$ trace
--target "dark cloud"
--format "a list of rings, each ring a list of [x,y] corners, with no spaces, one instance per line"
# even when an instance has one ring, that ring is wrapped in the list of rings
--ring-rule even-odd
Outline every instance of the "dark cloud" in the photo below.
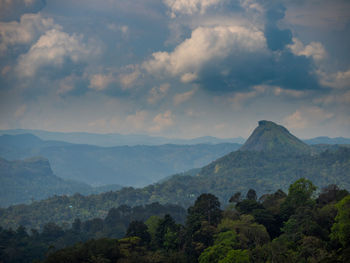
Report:
[[[314,73],[314,65],[312,59],[304,56],[296,56],[287,50],[284,50],[277,57],[273,54],[246,54],[240,57],[230,57],[223,61],[207,65],[199,74],[199,79],[197,83],[206,90],[218,93],[245,90],[249,87],[262,84],[279,86],[282,88],[297,90],[302,90],[315,89],[320,88],[317,77]]]
[[[278,59],[274,61],[271,65],[271,79],[267,79],[267,83],[269,83],[290,89],[302,90],[307,89],[316,89],[320,87],[318,81],[317,77],[314,73],[314,65],[312,59],[304,56],[296,56],[288,51],[284,51]]]
[[[315,73],[315,65],[313,59],[310,57],[294,55],[286,46],[292,43],[292,32],[288,29],[280,29],[278,23],[284,18],[286,9],[281,3],[277,4],[269,2],[261,2],[266,10],[265,17],[265,29],[264,34],[266,41],[268,52],[240,53],[234,53],[222,60],[217,61],[213,60],[202,68],[198,74],[198,78],[195,82],[206,90],[213,92],[228,92],[245,90],[249,87],[256,85],[274,85],[283,88],[295,90],[316,89],[320,87],[318,79]]]
[[[63,27],[65,31],[71,34],[78,32],[86,36],[92,36],[102,41],[104,46],[103,59],[102,63],[110,67],[115,66],[124,66],[130,64],[135,64],[148,55],[153,50],[159,50],[164,48],[164,43],[170,35],[168,23],[170,21],[166,13],[166,8],[161,1],[153,0],[146,1],[140,0],[97,1],[95,0],[53,0],[48,2],[45,8],[45,14],[53,14],[55,18],[55,23],[59,24]]]
[[[265,35],[268,47],[272,50],[274,51],[278,50],[282,50],[284,47],[292,42],[292,32],[288,29],[280,29],[278,26],[278,22],[285,17],[285,9],[283,5],[279,4],[280,5],[275,5],[269,8],[267,12],[266,13],[266,20]]]
[[[262,65],[267,64],[271,64],[272,62],[269,56],[262,54],[245,54],[239,57],[235,56],[231,56],[224,61],[220,61],[208,64],[199,74],[199,80],[197,83],[204,89],[214,92],[229,92],[241,90],[254,85],[262,84],[262,81],[266,80],[271,71]]]
[[[22,15],[26,13],[35,13],[39,12],[42,8],[44,8],[46,4],[46,0],[34,0],[30,1],[18,0],[0,0],[0,21],[9,22],[7,21],[19,20],[21,16]]]

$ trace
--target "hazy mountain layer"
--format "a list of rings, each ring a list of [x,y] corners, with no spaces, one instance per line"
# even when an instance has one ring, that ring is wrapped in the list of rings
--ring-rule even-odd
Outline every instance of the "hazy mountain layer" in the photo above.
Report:
[[[151,145],[174,144],[188,145],[201,144],[235,143],[244,144],[245,139],[241,137],[223,139],[210,136],[206,136],[190,139],[181,139],[151,136],[139,134],[131,134],[125,135],[116,133],[104,134],[100,134],[81,132],[72,132],[68,133],[58,132],[52,132],[40,130],[16,129],[14,130],[0,130],[0,134],[18,135],[19,134],[32,134],[43,140],[48,140],[63,141],[76,144],[86,144],[107,147],[120,146]]]
[[[311,145],[318,144],[330,144],[332,145],[337,144],[341,145],[344,144],[350,144],[350,139],[348,138],[340,137],[332,138],[324,136],[320,137],[317,137],[309,139],[302,140],[306,143]]]
[[[33,158],[22,161],[8,161],[1,158],[0,161],[0,183],[1,187],[0,196],[0,206],[3,207],[11,204],[26,203],[30,202],[32,198],[34,200],[47,198],[54,195],[73,194],[80,191],[83,194],[91,193],[91,187],[85,184],[70,181],[69,182],[55,176],[52,172],[48,160],[41,158]]]
[[[0,157],[0,183],[1,187],[0,196],[0,207],[5,207],[11,205],[23,203],[29,203],[35,200],[40,200],[57,195],[72,195],[76,193],[80,193],[85,195],[90,194],[96,194],[108,191],[121,189],[121,185],[112,185],[96,187],[92,187],[84,183],[70,180],[65,180],[54,175],[52,171],[48,160],[40,157],[36,157],[24,160],[8,161]]]
[[[195,175],[176,175],[161,183],[138,189],[130,188],[124,188],[119,191],[85,197],[78,195],[70,197],[56,197],[27,206],[16,206],[1,212],[0,224],[4,226],[14,226],[22,218],[31,218],[26,223],[26,227],[41,226],[50,218],[56,222],[72,222],[74,218],[80,217],[84,220],[95,217],[103,217],[111,207],[116,207],[123,204],[134,206],[154,202],[179,204],[185,206],[191,205],[200,194],[209,192],[218,196],[221,202],[226,203],[232,194],[238,191],[245,193],[251,188],[255,189],[258,194],[273,192],[279,189],[286,191],[288,186],[297,179],[304,177],[313,181],[319,188],[332,184],[337,184],[340,188],[350,189],[350,148],[336,148],[331,151],[327,150],[319,154],[310,154],[302,150],[300,153],[293,153],[287,149],[286,152],[279,152],[259,150],[239,151],[233,152],[215,161],[204,167]]]
[[[154,202],[179,204],[186,207],[192,204],[201,193],[212,193],[219,197],[222,203],[226,203],[232,194],[238,191],[245,193],[248,189],[252,188],[256,190],[258,194],[273,192],[280,188],[286,191],[290,183],[302,177],[312,180],[319,188],[332,184],[336,184],[340,187],[350,190],[350,148],[341,148],[334,152],[328,151],[318,155],[284,155],[271,153],[247,151],[238,151],[225,156],[203,168],[197,176],[185,175],[175,175],[165,182],[137,189],[131,188],[124,188],[119,191],[88,196],[76,195],[69,197],[55,197],[28,205],[15,206],[5,210],[0,210],[0,226],[15,227],[19,222],[29,228],[41,226],[50,221],[71,223],[77,217],[85,220],[97,217],[104,217],[109,209],[124,204],[132,206],[145,204]]]
[[[212,144],[184,145],[139,146],[100,147],[89,145],[80,145],[54,141],[44,141],[33,135],[27,134],[21,135],[6,135],[0,136],[0,156],[10,160],[21,159],[36,156],[43,156],[49,160],[54,174],[62,178],[67,179],[81,181],[89,184],[96,185],[117,184],[121,185],[142,186],[155,182],[172,174],[185,171],[194,168],[198,168],[222,156],[239,148],[242,145],[236,144]]]

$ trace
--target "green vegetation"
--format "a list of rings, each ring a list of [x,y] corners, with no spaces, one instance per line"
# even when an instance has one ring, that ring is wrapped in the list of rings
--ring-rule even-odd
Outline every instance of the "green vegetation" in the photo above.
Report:
[[[0,194],[0,207],[5,207],[16,204],[31,203],[36,200],[41,200],[56,195],[71,195],[78,193],[86,195],[91,194],[96,194],[113,190],[118,190],[122,188],[120,185],[111,185],[96,187],[91,187],[91,186],[80,182],[65,180],[56,176],[53,174],[48,160],[40,157],[34,157],[24,160],[8,161],[4,159],[0,158],[0,184],[2,187]]]
[[[86,184],[70,181],[66,181],[58,177],[53,174],[48,160],[41,158],[32,158],[21,161],[10,161],[0,158],[0,183],[1,187],[0,196],[0,207],[4,207],[12,204],[29,203],[33,200],[43,199],[53,195],[73,194],[77,192],[84,194],[92,193],[92,187]]]
[[[96,218],[86,221],[81,221],[77,217],[71,225],[60,226],[55,223],[51,222],[44,225],[41,231],[34,229],[30,229],[30,235],[25,227],[19,226],[16,230],[0,228],[0,262],[31,262],[35,259],[43,259],[46,254],[79,242],[84,242],[93,239],[102,239],[98,241],[90,241],[83,245],[78,245],[77,248],[82,249],[83,257],[99,257],[99,253],[107,254],[114,250],[113,246],[118,242],[109,238],[121,238],[125,236],[130,236],[130,239],[125,239],[125,246],[131,245],[128,241],[143,245],[148,244],[150,240],[147,227],[143,222],[151,216],[160,219],[165,216],[171,218],[172,222],[176,225],[175,221],[181,223],[185,222],[186,214],[186,210],[181,207],[174,205],[168,205],[164,206],[157,203],[144,206],[140,206],[132,208],[124,205],[110,210],[104,220],[100,218]],[[74,258],[75,262],[80,262],[81,256],[77,254]],[[133,235],[141,237],[141,241],[134,240]],[[61,259],[58,255],[54,260]],[[156,226],[158,234],[158,222]],[[74,253],[77,253],[74,248]]]
[[[344,189],[350,189],[350,148],[340,147],[318,153],[314,151],[304,151],[300,148],[309,147],[301,142],[282,127],[270,122],[262,121],[247,142],[249,149],[233,152],[213,162],[199,170],[173,176],[160,183],[137,189],[130,187],[124,188],[119,191],[87,196],[76,194],[72,196],[56,196],[49,199],[27,205],[12,206],[7,209],[0,210],[0,226],[16,228],[20,225],[30,228],[41,228],[47,223],[51,221],[61,225],[66,224],[72,224],[75,218],[87,220],[97,217],[104,218],[111,208],[123,205],[136,206],[158,202],[162,204],[171,203],[188,207],[203,193],[210,193],[218,197],[219,201],[226,204],[232,195],[237,192],[248,193],[248,202],[240,204],[239,208],[247,212],[254,208],[254,199],[259,195],[280,189],[286,191],[290,184],[302,177],[315,182],[317,187],[321,187],[325,185],[335,184]],[[256,210],[256,214],[266,221],[270,220],[268,215],[262,211]],[[250,150],[250,147],[255,148],[254,144],[262,148],[262,150]],[[231,200],[236,202],[240,200],[240,196],[236,196]],[[274,145],[271,149],[269,145]],[[252,187],[253,191],[249,191]]]
[[[308,153],[311,151],[311,147],[306,144],[293,135],[285,128],[270,121],[263,120],[259,122],[259,126],[254,130],[252,134],[241,148],[240,150],[245,151],[283,152],[284,153],[295,153],[299,154],[304,153]]]
[[[348,262],[350,254],[349,244],[350,236],[349,226],[350,204],[349,192],[340,189],[335,185],[326,186],[316,196],[316,188],[311,181],[301,178],[289,186],[288,195],[281,190],[261,196],[258,201],[252,188],[246,199],[237,198],[238,194],[234,194],[231,203],[222,211],[218,198],[211,194],[201,194],[187,211],[187,218],[184,210],[175,206],[162,206],[158,204],[135,208],[123,206],[109,211],[108,215],[104,220],[97,218],[83,222],[77,218],[70,228],[63,228],[53,223],[46,224],[40,232],[32,229],[30,235],[22,225],[15,230],[0,229],[0,260],[7,262],[31,262],[35,260],[46,263],[67,262],[73,263],[78,262],[185,262],[213,263],[284,262],[296,263],[303,262]]]
[[[217,196],[222,203],[227,203],[233,193],[238,192],[246,193],[252,187],[258,195],[279,189],[286,191],[289,184],[303,176],[308,179],[315,182],[318,187],[331,184],[336,184],[345,189],[350,189],[350,148],[340,148],[335,151],[327,151],[317,155],[298,155],[244,151],[234,152],[216,161],[201,169],[198,175],[176,175],[161,183],[138,189],[128,187],[116,192],[109,192],[97,195],[84,196],[77,194],[70,196],[57,196],[41,201],[34,202],[29,205],[19,205],[0,210],[0,226],[16,228],[21,224],[28,228],[41,228],[45,224],[51,221],[61,224],[71,224],[76,217],[82,220],[87,220],[97,217],[104,218],[110,209],[125,204],[131,206],[136,206],[156,202],[164,204],[172,203],[187,207],[193,203],[200,194],[209,192]],[[221,167],[215,174],[215,167]]]

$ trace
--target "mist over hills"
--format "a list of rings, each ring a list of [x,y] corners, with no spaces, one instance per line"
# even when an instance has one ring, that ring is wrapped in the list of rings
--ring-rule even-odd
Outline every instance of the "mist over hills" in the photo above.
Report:
[[[155,182],[173,174],[202,166],[222,156],[239,148],[241,144],[232,144],[228,143],[222,144],[168,145],[150,146],[143,145],[133,146],[101,147],[92,145],[72,144],[66,142],[54,141],[44,141],[33,135],[29,134],[20,134],[18,135],[4,135],[0,136],[0,156],[9,160],[15,160],[27,158],[34,156],[43,156],[49,160],[54,174],[64,179],[75,180],[96,186],[111,184],[115,184],[129,186],[143,186]]]
[[[45,199],[57,195],[72,195],[78,193],[85,195],[97,194],[109,191],[115,191],[121,189],[122,186],[115,184],[106,185],[94,187],[84,183],[72,180],[63,179],[55,175],[52,170],[49,161],[42,157],[33,157],[29,159],[9,161],[0,157],[0,207],[6,207],[12,205],[33,203],[31,202]]]
[[[344,147],[324,148],[322,152],[313,151],[313,146],[308,146],[290,134],[288,130],[273,123],[260,123],[247,142],[241,149],[230,153],[212,162],[193,174],[177,174],[162,182],[137,189],[130,187],[124,188],[119,191],[87,196],[76,195],[68,197],[55,197],[28,205],[22,206],[14,206],[10,209],[2,210],[0,218],[0,225],[7,226],[14,226],[24,218],[29,219],[25,222],[27,227],[40,227],[47,221],[41,214],[44,208],[47,217],[56,222],[71,223],[74,218],[79,217],[84,220],[96,217],[104,217],[109,209],[124,204],[132,206],[145,204],[154,202],[179,204],[185,207],[190,206],[201,193],[211,193],[215,195],[225,204],[233,193],[238,191],[245,193],[251,188],[255,189],[258,195],[275,191],[279,189],[286,191],[289,185],[296,180],[302,177],[312,180],[319,188],[332,184],[337,184],[340,188],[350,189],[350,149]],[[69,209],[72,204],[73,208]]]
[[[75,144],[86,144],[106,147],[121,146],[150,145],[177,144],[185,145],[204,144],[234,143],[243,144],[245,139],[241,137],[223,139],[210,136],[206,136],[189,139],[181,139],[151,136],[140,134],[127,134],[127,135],[115,133],[101,134],[82,132],[71,132],[67,133],[61,132],[53,132],[40,130],[20,129],[14,129],[12,130],[0,130],[0,135],[8,134],[9,135],[30,134],[34,135],[43,140],[63,141]]]
[[[332,138],[325,136],[320,136],[322,137],[317,137],[309,139],[302,140],[306,143],[311,145],[318,144],[340,144],[338,145],[346,144],[350,144],[350,138],[338,137]]]
[[[0,158],[0,183],[1,187],[0,196],[0,207],[4,207],[9,205],[23,203],[27,203],[33,200],[37,200],[47,198],[54,195],[74,194],[74,193],[79,192],[83,194],[89,194],[93,193],[92,188],[88,185],[72,181],[66,181],[54,175],[47,159],[41,158],[32,158],[21,161],[10,161]]]

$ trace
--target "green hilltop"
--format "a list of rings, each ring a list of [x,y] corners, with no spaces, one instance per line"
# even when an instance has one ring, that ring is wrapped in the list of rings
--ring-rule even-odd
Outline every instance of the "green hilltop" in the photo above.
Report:
[[[284,127],[270,121],[263,120],[258,122],[259,126],[254,130],[252,134],[240,149],[242,151],[257,151],[272,152],[295,153],[307,153],[311,151],[310,145],[309,146],[293,135]]]

